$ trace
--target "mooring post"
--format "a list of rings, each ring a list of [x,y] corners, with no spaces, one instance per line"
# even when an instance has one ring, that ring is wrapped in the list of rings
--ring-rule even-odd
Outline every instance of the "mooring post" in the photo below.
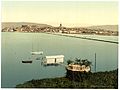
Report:
[[[95,73],[96,71],[96,52],[95,54]]]

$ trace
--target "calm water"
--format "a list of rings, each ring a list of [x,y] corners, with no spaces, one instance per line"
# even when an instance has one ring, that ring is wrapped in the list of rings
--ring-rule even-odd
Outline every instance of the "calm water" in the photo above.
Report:
[[[41,61],[39,60],[35,60],[36,57],[38,57],[38,56],[34,56],[32,57],[30,53],[32,50],[32,42],[33,44],[33,50],[37,51],[38,49],[44,52],[44,56],[49,55],[56,55],[63,54],[65,57],[65,64],[68,59],[72,59],[78,57],[82,59],[87,59],[91,61],[92,61],[93,65],[92,67],[92,71],[94,71],[94,55],[96,51],[97,57],[97,71],[101,71],[112,70],[116,69],[118,66],[118,44],[113,44],[111,43],[85,40],[77,38],[68,37],[52,35],[48,34],[38,33],[12,33],[4,32],[6,33],[2,33],[2,40],[1,42],[2,46],[1,51],[2,49],[1,56],[1,77],[2,83],[1,81],[2,87],[15,87],[15,85],[34,79],[51,78],[64,76],[66,71],[65,72],[65,68],[62,66],[56,66],[58,67],[53,66],[45,67],[41,65]],[[33,63],[31,64],[25,64],[21,63],[22,59],[26,60],[29,59],[30,57],[33,61]],[[111,37],[115,38],[114,36]],[[110,36],[106,37],[109,38],[109,37]],[[116,36],[116,38],[115,41],[117,38]]]

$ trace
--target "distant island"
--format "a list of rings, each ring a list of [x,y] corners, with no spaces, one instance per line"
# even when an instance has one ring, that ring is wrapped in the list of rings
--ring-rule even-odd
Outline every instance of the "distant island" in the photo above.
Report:
[[[2,22],[2,32],[39,32],[37,33],[41,32],[43,33],[47,32],[54,33],[58,33],[73,34],[82,34],[97,35],[103,35],[114,36],[118,36],[118,25],[100,25],[96,26],[82,27],[65,27],[61,25],[63,24],[58,25],[58,27],[50,26],[52,25],[42,24],[37,23],[21,22]]]

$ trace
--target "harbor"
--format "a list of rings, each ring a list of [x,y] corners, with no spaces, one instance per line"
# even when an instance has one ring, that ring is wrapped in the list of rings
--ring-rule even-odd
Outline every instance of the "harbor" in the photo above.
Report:
[[[93,66],[91,67],[91,71],[94,72],[94,66],[93,68],[95,61],[95,52],[97,55],[96,72],[102,71],[106,71],[115,70],[118,66],[118,56],[117,54],[118,44],[109,43],[101,42],[90,40],[71,38],[63,36],[49,34],[43,33],[15,33],[5,32],[3,33],[2,34],[2,56],[1,60],[2,64],[1,67],[2,67],[1,71],[2,75],[2,87],[15,87],[15,85],[19,84],[32,79],[37,79],[52,78],[65,76],[66,69],[65,68],[63,65],[63,64],[56,66],[52,66],[44,67],[44,65],[41,65],[42,61],[38,59],[42,59],[41,56],[46,57],[44,56],[64,55],[64,65],[67,65],[67,62],[70,58],[71,60],[75,58],[87,59],[93,63]],[[42,51],[41,55],[32,55],[31,51],[36,52],[36,51],[40,52]],[[31,60],[32,58],[32,63],[22,63],[22,60]],[[33,51],[32,48],[32,42],[30,41],[33,41]],[[38,46],[38,44],[39,45],[39,49]],[[48,46],[49,44],[49,48]],[[14,68],[13,66],[14,64]],[[57,74],[56,72],[57,70]]]
[[[53,88],[60,89],[118,89],[118,71],[119,51],[118,53],[119,45],[119,26],[118,19],[119,17],[118,12],[118,8],[119,4],[118,0],[110,1],[112,0],[103,0],[105,1],[99,0],[98,2],[94,1],[68,0],[58,2],[53,0],[46,1],[34,0],[27,1],[23,0],[17,0],[13,1],[9,0],[2,0],[2,4],[1,6],[2,10],[1,17],[2,15],[1,22],[1,88],[24,88],[55,89]]]

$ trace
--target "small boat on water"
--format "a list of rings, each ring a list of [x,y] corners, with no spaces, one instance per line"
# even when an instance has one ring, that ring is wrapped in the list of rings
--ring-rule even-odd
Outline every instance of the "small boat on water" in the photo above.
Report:
[[[41,60],[41,58],[39,57],[37,57],[36,60]]]
[[[31,52],[32,55],[42,55],[44,53],[41,51],[37,52]]]
[[[32,63],[32,61],[30,60],[28,61],[22,61],[22,63]]]

